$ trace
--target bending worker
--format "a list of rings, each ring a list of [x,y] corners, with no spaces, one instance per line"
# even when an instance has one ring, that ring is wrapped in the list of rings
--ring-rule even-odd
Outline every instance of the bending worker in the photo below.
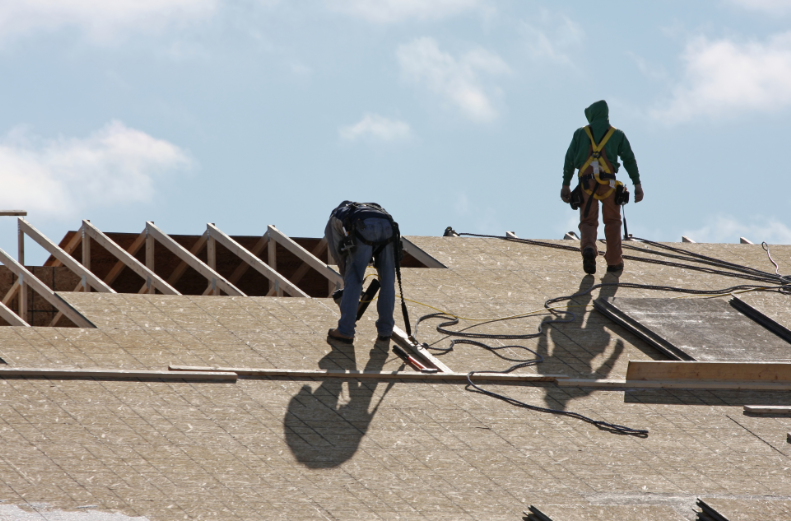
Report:
[[[394,312],[395,292],[394,288],[396,247],[400,241],[398,226],[384,209],[376,203],[357,203],[345,201],[333,210],[325,230],[325,236],[332,255],[336,261],[344,280],[344,287],[340,304],[341,316],[337,328],[328,330],[329,339],[351,344],[354,339],[357,312],[367,265],[373,259],[381,287],[377,304],[378,318],[376,325],[379,341],[386,341],[391,337],[394,326]]]
[[[598,251],[596,244],[599,208],[598,202],[601,201],[607,248],[605,256],[609,272],[619,272],[623,270],[623,263],[620,231],[622,223],[619,202],[615,200],[622,195],[623,185],[614,178],[621,165],[617,162],[618,155],[622,159],[624,166],[634,185],[636,203],[641,201],[644,196],[640,181],[638,167],[629,142],[624,133],[610,125],[608,117],[608,104],[602,100],[594,103],[584,110],[589,125],[576,130],[565,157],[561,198],[565,202],[575,204],[569,184],[576,168],[579,169],[579,185],[575,191],[580,193],[582,199],[576,201],[580,211],[580,247],[583,259],[583,270],[589,274],[595,274]]]

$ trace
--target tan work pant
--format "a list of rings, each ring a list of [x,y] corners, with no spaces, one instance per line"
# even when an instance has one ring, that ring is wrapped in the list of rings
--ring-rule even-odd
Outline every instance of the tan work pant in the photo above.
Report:
[[[604,231],[606,239],[607,247],[605,258],[608,266],[623,264],[621,238],[621,227],[622,223],[620,210],[620,206],[614,203],[615,191],[608,197],[600,201],[593,199],[587,217],[584,217],[584,211],[590,196],[582,190],[583,203],[580,209],[580,222],[579,226],[581,242],[580,247],[581,251],[587,248],[593,248],[598,256],[597,239],[597,234],[599,210],[599,201],[602,205],[602,217],[605,227]],[[598,192],[605,193],[609,189],[609,185],[597,185]]]

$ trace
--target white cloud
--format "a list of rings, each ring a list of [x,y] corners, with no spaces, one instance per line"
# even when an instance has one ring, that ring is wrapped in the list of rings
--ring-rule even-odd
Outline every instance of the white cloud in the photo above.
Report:
[[[690,120],[696,117],[722,118],[749,111],[773,112],[791,105],[791,31],[773,36],[764,42],[752,41],[741,44],[727,39],[712,41],[702,38],[692,41],[684,51],[685,73],[683,79],[673,93],[671,100],[662,107],[651,111],[652,116],[668,123],[676,123]]]
[[[126,127],[120,122],[114,121],[86,138],[62,138],[51,140],[31,140],[21,131],[13,131],[0,141],[0,207],[22,209],[43,217],[67,217],[78,216],[88,208],[150,202],[153,196],[155,177],[172,170],[188,168],[192,163],[183,150],[168,142],[154,138],[140,131]]]
[[[377,114],[367,113],[360,121],[352,125],[339,128],[339,134],[343,140],[354,141],[361,139],[368,139],[380,141],[391,142],[405,140],[411,138],[411,129],[409,125],[403,121],[393,120],[384,117]]]
[[[530,52],[534,57],[571,65],[573,61],[569,55],[569,50],[580,46],[584,38],[584,31],[580,25],[564,15],[555,15],[544,9],[535,20],[536,25],[525,22],[521,26]]]
[[[750,10],[765,12],[771,14],[783,14],[791,12],[791,0],[730,0],[731,3]]]
[[[397,57],[403,77],[413,83],[423,85],[435,93],[445,98],[462,111],[465,116],[477,121],[488,121],[496,118],[497,112],[492,104],[491,95],[499,92],[496,87],[484,88],[482,76],[495,76],[509,73],[511,70],[505,61],[496,54],[483,49],[475,49],[457,58],[440,50],[436,42],[432,38],[422,37],[400,46],[397,51]]]
[[[330,7],[337,11],[352,15],[369,21],[381,23],[389,23],[398,22],[410,19],[425,20],[435,20],[457,15],[484,7],[484,0],[326,0]]]
[[[220,0],[0,0],[0,33],[5,38],[22,35],[37,31],[51,31],[63,28],[77,28],[85,32],[90,39],[103,42],[117,38],[119,34],[131,30],[156,30],[172,24],[179,24],[197,19],[205,18],[212,14]]]
[[[719,215],[708,220],[707,224],[699,229],[686,231],[681,234],[699,242],[739,243],[739,237],[744,237],[756,244],[764,241],[770,244],[791,244],[791,229],[785,224],[773,218],[757,217],[750,219],[737,219],[731,216]]]

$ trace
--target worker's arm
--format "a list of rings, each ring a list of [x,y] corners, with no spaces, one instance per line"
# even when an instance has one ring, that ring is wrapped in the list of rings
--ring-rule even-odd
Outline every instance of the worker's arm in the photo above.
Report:
[[[630,144],[625,134],[619,145],[618,154],[622,158],[623,165],[635,186],[637,186],[641,184],[639,172],[635,157]]]
[[[576,130],[566,153],[563,171],[563,186],[568,186],[573,176],[576,167],[574,163],[575,156],[579,147],[579,136],[580,132]]]

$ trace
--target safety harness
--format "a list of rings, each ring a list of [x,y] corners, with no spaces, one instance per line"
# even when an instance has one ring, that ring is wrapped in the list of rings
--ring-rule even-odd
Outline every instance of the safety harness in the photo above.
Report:
[[[347,235],[341,245],[340,252],[351,255],[356,247],[355,242],[359,241],[372,247],[372,260],[375,265],[378,257],[390,243],[394,243],[394,263],[401,301],[402,312],[407,335],[412,336],[408,313],[403,294],[400,264],[403,257],[403,247],[398,224],[386,210],[377,203],[350,203],[344,208],[345,212],[341,217]],[[364,229],[364,220],[370,218],[387,219],[392,229],[392,234],[390,238],[380,241],[369,241],[360,233],[359,229]]]
[[[593,137],[590,126],[585,126],[584,130],[589,138],[591,145],[589,157],[579,170],[579,184],[577,189],[582,189],[590,196],[584,210],[584,217],[587,217],[593,199],[600,200],[606,199],[616,190],[623,191],[623,183],[617,181],[613,168],[604,151],[604,147],[617,129],[611,126],[600,142],[596,143]],[[598,185],[609,185],[609,190],[602,194],[598,194]],[[591,180],[596,183],[591,186]]]

